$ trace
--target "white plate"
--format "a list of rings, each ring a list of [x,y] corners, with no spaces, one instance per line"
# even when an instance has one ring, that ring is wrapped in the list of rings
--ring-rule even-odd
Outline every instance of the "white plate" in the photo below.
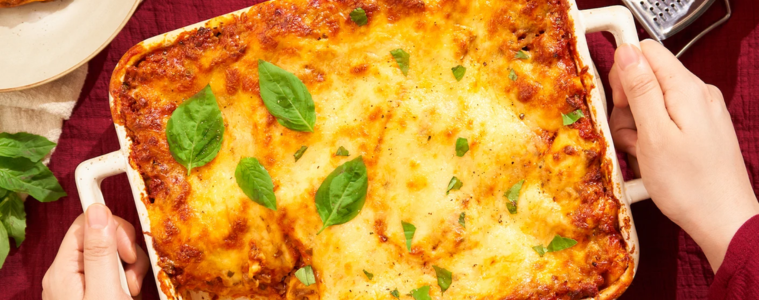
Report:
[[[19,90],[36,86],[55,80],[72,71],[88,61],[102,50],[120,31],[134,12],[141,0],[57,0],[50,2],[38,2],[12,8],[0,8],[0,92]]]

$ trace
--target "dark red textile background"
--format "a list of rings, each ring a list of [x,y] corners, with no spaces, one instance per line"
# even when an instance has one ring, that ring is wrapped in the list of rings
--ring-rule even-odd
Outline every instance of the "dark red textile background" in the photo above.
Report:
[[[31,199],[25,203],[28,218],[27,239],[19,249],[12,249],[4,267],[0,271],[0,299],[40,299],[42,277],[54,258],[65,232],[75,218],[82,212],[74,180],[74,171],[77,165],[87,159],[118,150],[119,146],[109,110],[107,90],[109,80],[116,62],[133,45],[147,38],[255,4],[258,0],[221,0],[209,1],[175,0],[171,1],[145,0],[115,40],[89,63],[89,72],[79,101],[70,120],[65,122],[59,145],[51,160],[50,167],[70,196],[56,202],[43,204]],[[733,17],[727,24],[707,36],[680,59],[687,67],[706,82],[716,85],[722,90],[732,116],[755,191],[759,188],[759,69],[759,1],[745,0],[733,0]],[[633,205],[633,214],[640,238],[641,256],[637,276],[622,299],[704,299],[714,275],[703,254],[693,240],[659,212],[651,201]],[[141,231],[126,175],[105,179],[102,186],[107,204],[115,214],[133,223]],[[606,76],[612,64],[613,47],[607,36],[600,34],[588,35],[592,56],[605,82],[605,89],[609,90]],[[678,49],[699,30],[720,17],[725,11],[722,1],[717,1],[713,8],[693,26],[666,43],[669,47]],[[581,9],[621,4],[616,0],[577,0]],[[143,290],[143,300],[158,299],[152,275],[147,276]]]

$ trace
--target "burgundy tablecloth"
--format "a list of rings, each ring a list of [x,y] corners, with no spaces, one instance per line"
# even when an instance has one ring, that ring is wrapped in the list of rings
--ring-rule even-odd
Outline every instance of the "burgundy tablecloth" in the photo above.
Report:
[[[25,203],[28,218],[27,239],[19,249],[12,249],[4,267],[0,271],[0,299],[40,299],[42,277],[54,258],[60,242],[72,221],[82,212],[74,180],[74,169],[84,160],[117,150],[118,144],[108,105],[107,86],[115,64],[128,48],[142,40],[174,29],[255,4],[258,0],[219,0],[209,1],[175,0],[171,1],[145,0],[116,39],[90,62],[88,75],[82,94],[71,119],[65,123],[59,145],[51,160],[50,167],[70,196],[53,203],[44,204],[31,200]],[[705,82],[717,85],[725,95],[740,141],[741,146],[755,189],[759,188],[759,55],[759,2],[751,0],[733,0],[733,17],[727,24],[706,37],[680,60]],[[701,299],[706,297],[707,288],[714,276],[702,253],[693,240],[667,219],[649,201],[633,205],[633,213],[640,239],[641,255],[638,274],[623,299]],[[104,180],[102,185],[107,205],[118,215],[132,222],[140,229],[130,189],[126,177],[122,175]],[[592,55],[604,79],[612,63],[613,46],[606,35],[592,34],[588,38]],[[721,1],[716,4],[693,28],[668,42],[668,46],[675,48],[680,46],[699,29],[706,27],[707,23],[717,19],[725,12]],[[581,9],[620,4],[615,0],[577,0]],[[143,300],[158,299],[155,285],[150,274],[143,287]]]

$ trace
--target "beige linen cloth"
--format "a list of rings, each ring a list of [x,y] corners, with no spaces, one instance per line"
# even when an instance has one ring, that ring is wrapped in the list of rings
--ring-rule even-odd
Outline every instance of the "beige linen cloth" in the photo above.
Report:
[[[19,91],[0,93],[0,132],[14,133],[19,132],[26,132],[41,135],[52,141],[57,143],[62,131],[63,120],[67,120],[70,116],[82,90],[89,66],[85,64],[67,75],[52,82],[36,87]],[[50,156],[43,161],[47,164]]]

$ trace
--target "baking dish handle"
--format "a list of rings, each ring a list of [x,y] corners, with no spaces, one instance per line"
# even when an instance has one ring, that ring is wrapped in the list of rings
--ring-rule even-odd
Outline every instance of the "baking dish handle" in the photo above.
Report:
[[[582,10],[581,13],[586,34],[595,32],[604,31],[609,32],[614,36],[617,46],[624,44],[629,44],[639,48],[640,46],[633,17],[629,10],[623,6],[611,6],[601,8]],[[644,185],[642,179],[637,179],[625,182],[625,191],[631,204],[650,198],[649,194]]]
[[[81,203],[84,211],[91,205],[95,203],[105,204],[100,185],[103,179],[122,173],[126,172],[127,162],[125,157],[121,151],[116,151],[86,161],[80,164],[76,169],[75,173],[76,183]],[[119,257],[112,258],[117,259],[119,268],[119,277],[122,288],[127,295],[131,295],[130,294],[123,266]]]

